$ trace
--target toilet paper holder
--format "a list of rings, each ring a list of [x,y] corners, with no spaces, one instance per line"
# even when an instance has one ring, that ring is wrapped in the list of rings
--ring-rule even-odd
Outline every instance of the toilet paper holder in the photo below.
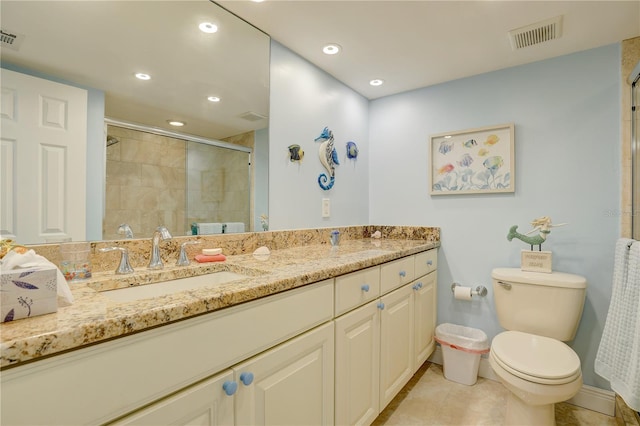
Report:
[[[474,296],[479,296],[483,297],[487,295],[488,291],[486,287],[481,285],[480,285],[475,288],[476,289],[471,288],[471,294]],[[455,282],[451,284],[451,289],[452,293],[455,293],[455,288],[459,286],[462,286],[458,283]]]

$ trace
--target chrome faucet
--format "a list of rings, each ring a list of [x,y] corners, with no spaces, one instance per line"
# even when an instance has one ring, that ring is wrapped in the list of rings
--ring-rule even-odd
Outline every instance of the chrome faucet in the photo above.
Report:
[[[187,255],[186,250],[186,246],[190,245],[199,244],[200,244],[200,241],[186,241],[181,244],[181,247],[178,259],[176,265],[177,266],[186,266],[190,265],[190,262]]]
[[[124,234],[126,239],[131,239],[135,237],[131,228],[128,224],[124,223],[120,225],[119,226],[118,231],[117,229],[118,234]]]
[[[129,274],[134,272],[134,270],[129,263],[129,259],[128,252],[127,248],[119,247],[108,247],[99,249],[100,252],[121,251],[121,257],[120,262],[115,272],[117,274]]]
[[[159,245],[160,241],[170,240],[173,237],[165,226],[158,226],[154,232],[152,239],[152,245],[151,258],[147,269],[162,269],[164,266],[161,258],[160,253]]]

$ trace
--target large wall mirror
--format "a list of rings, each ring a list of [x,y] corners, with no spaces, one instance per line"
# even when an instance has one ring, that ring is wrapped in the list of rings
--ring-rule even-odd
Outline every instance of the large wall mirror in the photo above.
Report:
[[[69,240],[123,238],[117,232],[117,224],[130,223],[136,237],[148,237],[156,225],[167,225],[175,236],[192,232],[191,223],[233,223],[236,229],[260,230],[260,215],[268,215],[267,178],[268,174],[269,36],[209,0],[174,1],[22,1],[3,0],[0,4],[2,20],[2,120],[3,166],[19,151],[26,137],[21,132],[19,120],[25,114],[8,111],[24,104],[7,76],[9,72],[27,75],[86,89],[86,131],[85,199],[69,206],[57,202],[74,192],[55,183],[56,167],[68,170],[81,169],[78,159],[70,160],[52,139],[40,141],[38,166],[48,169],[30,191],[21,186],[25,180],[16,175],[3,179],[2,238],[13,237],[19,242],[28,244]],[[134,158],[142,164],[135,173],[139,176],[156,174],[154,182],[185,180],[184,188],[137,189],[137,195],[124,188],[114,189],[114,184],[132,180],[131,167]],[[129,208],[119,207],[137,200],[155,205],[160,198],[179,204],[174,211],[150,212],[148,206],[135,216],[127,216]],[[59,119],[61,129],[69,123],[62,111],[72,109],[61,96],[49,96],[44,109],[48,118]],[[84,209],[85,233],[79,238],[70,231],[75,219],[64,216],[68,211]],[[24,233],[21,221],[25,210],[44,212],[34,232]],[[37,192],[38,199],[26,203],[19,200],[27,192]],[[60,182],[80,180],[59,170]],[[184,127],[173,127],[168,121],[183,121]],[[151,157],[170,160],[152,165]],[[146,81],[135,77],[137,72],[150,76]],[[187,210],[187,204],[197,207],[195,213]],[[229,203],[223,203],[223,197],[235,198]],[[232,163],[235,169],[225,170]],[[42,206],[53,205],[48,211]]]

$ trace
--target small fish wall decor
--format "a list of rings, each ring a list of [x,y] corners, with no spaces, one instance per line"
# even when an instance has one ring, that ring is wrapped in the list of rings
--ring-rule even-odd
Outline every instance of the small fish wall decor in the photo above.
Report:
[[[357,158],[359,150],[355,142],[349,140],[346,144],[346,150],[347,158],[355,160]]]
[[[321,173],[318,178],[318,185],[324,190],[328,190],[332,188],[335,182],[335,165],[339,165],[337,153],[334,147],[334,139],[333,134],[329,128],[325,127],[317,138],[314,139],[315,142],[320,142],[319,153],[320,162],[326,169],[328,174]]]
[[[293,144],[288,147],[289,153],[289,158],[291,162],[301,162],[304,156],[304,152],[300,146],[301,145],[295,144]]]

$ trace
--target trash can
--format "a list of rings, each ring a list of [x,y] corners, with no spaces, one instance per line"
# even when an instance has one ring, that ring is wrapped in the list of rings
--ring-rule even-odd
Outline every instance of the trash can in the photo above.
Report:
[[[444,375],[446,379],[469,386],[476,383],[478,373],[481,354],[489,352],[489,348],[488,337],[482,330],[448,323],[444,323],[437,326],[435,332],[435,340],[442,345]]]

